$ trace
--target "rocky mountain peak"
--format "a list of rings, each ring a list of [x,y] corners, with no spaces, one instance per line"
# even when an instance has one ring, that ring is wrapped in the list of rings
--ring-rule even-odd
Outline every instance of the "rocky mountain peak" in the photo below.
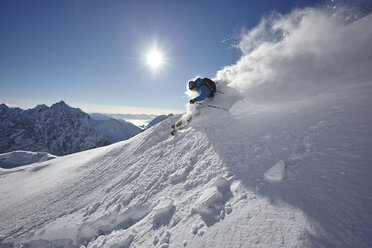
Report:
[[[0,104],[0,113],[9,109],[9,107],[5,104],[1,103],[3,104]]]
[[[0,104],[0,153],[9,152],[17,150],[38,151],[48,152],[55,155],[64,155],[98,147],[129,138],[141,131],[140,129],[131,124],[122,123],[116,120],[112,121],[98,121],[90,119],[89,115],[78,108],[72,108],[63,101],[61,101],[49,107],[43,104],[31,109],[25,110],[17,108],[10,108],[4,104]]]

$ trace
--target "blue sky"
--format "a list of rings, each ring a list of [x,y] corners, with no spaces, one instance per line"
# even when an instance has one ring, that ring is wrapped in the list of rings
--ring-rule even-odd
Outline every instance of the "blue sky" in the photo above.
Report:
[[[227,65],[235,63],[240,57],[240,52],[231,46],[237,42],[242,28],[249,29],[257,25],[261,17],[273,11],[287,13],[297,7],[312,6],[322,1],[289,0],[215,1],[164,1],[160,0],[144,1],[107,0],[99,1],[15,0],[0,0],[0,101],[25,108],[33,107],[41,103],[50,104],[62,100],[75,107],[79,107],[88,112],[123,113],[152,113],[159,114],[184,110],[187,99],[184,94],[186,81],[198,74],[204,77],[214,77],[217,71]],[[154,71],[147,66],[144,58],[149,50],[155,46],[164,54],[167,62]]]

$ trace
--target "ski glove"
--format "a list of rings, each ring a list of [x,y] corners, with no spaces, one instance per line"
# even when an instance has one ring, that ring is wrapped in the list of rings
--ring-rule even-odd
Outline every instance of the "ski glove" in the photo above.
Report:
[[[189,102],[189,104],[194,104],[195,102],[195,100],[191,99]]]

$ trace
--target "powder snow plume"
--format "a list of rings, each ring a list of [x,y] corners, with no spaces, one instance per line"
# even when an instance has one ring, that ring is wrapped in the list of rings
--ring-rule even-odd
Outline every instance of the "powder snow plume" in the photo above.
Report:
[[[238,47],[243,55],[236,64],[228,66],[217,72],[216,81],[227,83],[231,87],[237,89],[245,99],[251,103],[260,104],[276,104],[299,100],[343,90],[348,87],[372,82],[372,28],[372,13],[358,19],[358,15],[353,11],[347,8],[341,8],[336,11],[332,11],[313,8],[296,10],[286,15],[275,13],[262,19],[258,25],[253,29],[243,33]]]

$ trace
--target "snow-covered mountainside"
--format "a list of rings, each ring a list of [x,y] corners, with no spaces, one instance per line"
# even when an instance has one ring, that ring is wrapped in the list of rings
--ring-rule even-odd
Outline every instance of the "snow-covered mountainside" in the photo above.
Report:
[[[169,247],[207,247],[370,247],[372,243],[371,234],[372,174],[370,150],[372,146],[370,102],[371,86],[360,90],[367,92],[362,98],[355,95],[346,98],[320,97],[311,102],[266,109],[259,112],[242,111],[225,113],[214,109],[203,109],[200,115],[175,137],[170,136],[170,127],[178,118],[172,117],[131,139],[108,146],[74,154],[48,161],[1,172],[0,186],[0,233],[3,245],[11,242],[32,244],[36,247],[51,247],[58,244],[61,248],[84,245],[88,247]]]
[[[262,25],[242,38],[243,56],[236,65],[227,67],[217,73],[218,88],[225,94],[217,94],[210,104],[230,109],[226,111],[214,108],[191,106],[185,116],[192,115],[192,121],[175,136],[170,135],[171,127],[180,117],[174,116],[126,141],[26,166],[0,171],[0,241],[3,248],[23,244],[27,247],[221,247],[372,247],[372,169],[371,165],[372,127],[372,83],[371,14],[349,23],[340,22],[338,14],[330,14],[314,9],[307,9],[262,21],[275,23]],[[274,33],[285,32],[282,39],[269,42],[259,29],[272,27]],[[264,37],[263,43],[249,41],[253,37]],[[334,37],[343,41],[335,44]],[[252,44],[257,47],[253,50],[249,49]]]
[[[136,135],[142,131],[142,129],[129,122],[127,122],[123,120],[117,120],[113,118],[109,118],[108,120],[98,120],[90,119],[90,126],[98,136],[99,135],[106,137],[112,143],[114,143],[120,141],[125,140]]]
[[[130,123],[122,123],[113,119],[99,121],[90,118],[89,115],[76,108],[71,108],[62,101],[49,107],[45,105],[39,105],[33,109],[25,110],[18,108],[10,108],[4,104],[0,104],[0,121],[1,125],[0,138],[0,153],[8,152],[17,150],[40,151],[48,152],[52,154],[63,155],[81,151],[110,144],[118,141],[127,139],[139,133],[142,130]]]
[[[124,140],[129,138],[137,134],[143,130],[139,127],[138,127],[133,124],[122,119],[116,119],[103,114],[97,113],[90,114],[92,120],[92,126],[96,133],[101,134],[108,138],[110,142],[114,143],[115,142]]]
[[[52,159],[56,158],[57,157],[53,155],[45,152],[39,152],[19,151],[15,151],[13,152],[12,152],[0,154],[0,167],[3,168],[12,168],[33,163],[46,161]]]
[[[160,115],[154,118],[146,127],[147,128],[149,128],[161,122],[162,121],[163,121],[168,118],[174,116],[173,114],[168,114],[170,115]]]

